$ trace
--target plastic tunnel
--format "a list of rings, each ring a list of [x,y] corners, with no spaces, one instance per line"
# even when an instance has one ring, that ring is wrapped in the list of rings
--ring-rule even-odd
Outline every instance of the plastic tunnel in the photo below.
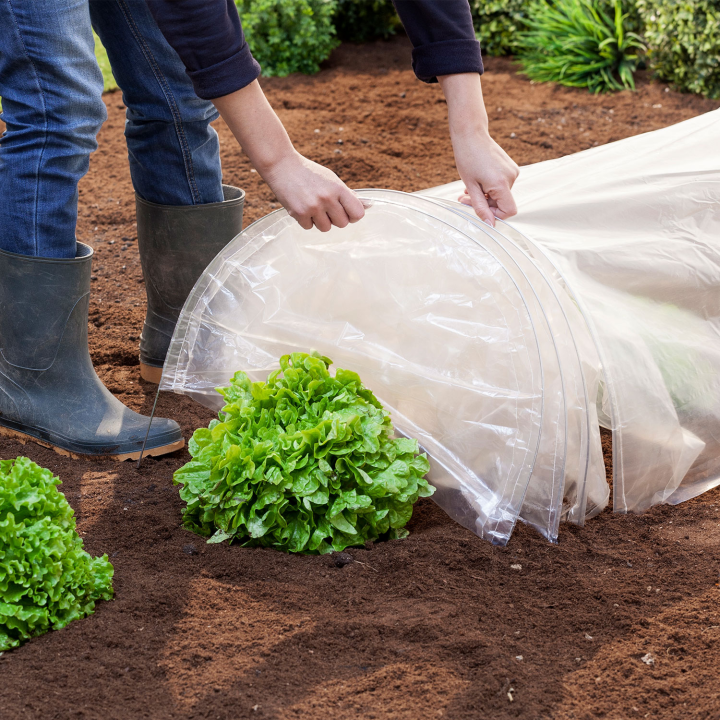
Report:
[[[282,209],[258,221],[237,236],[210,264],[186,302],[166,362],[160,389],[183,393],[216,410],[223,404],[215,388],[225,385],[238,369],[263,380],[286,352],[314,349],[333,359],[335,366],[355,370],[391,412],[397,432],[417,438],[430,458],[434,499],[458,522],[493,543],[506,544],[518,518],[555,542],[561,520],[579,524],[606,507],[609,495],[601,449],[599,423],[613,430],[615,511],[641,511],[658,502],[681,502],[720,483],[720,156],[707,149],[720,147],[719,110],[672,127],[524,169],[515,189],[521,213],[511,224],[486,225],[455,200],[463,189],[459,182],[414,195],[384,190],[359,191],[372,205],[362,223],[324,233],[303,230]]]

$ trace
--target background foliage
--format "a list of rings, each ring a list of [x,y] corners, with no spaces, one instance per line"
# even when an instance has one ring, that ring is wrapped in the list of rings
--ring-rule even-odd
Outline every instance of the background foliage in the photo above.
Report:
[[[92,613],[97,599],[110,600],[113,593],[112,586],[113,568],[107,557],[93,558],[83,549],[83,541],[76,532],[74,513],[63,494],[58,491],[59,479],[27,458],[21,456],[15,460],[0,460],[0,652],[16,647],[28,639],[54,629],[63,628],[72,621]]]
[[[532,4],[529,0],[471,0],[471,8],[477,36],[481,43],[484,55],[500,56],[517,54],[523,46],[522,34],[527,31],[527,22],[533,20],[534,12],[529,11]],[[635,4],[635,0],[623,0],[623,12],[627,14],[626,30],[638,33],[642,30],[640,20]],[[598,6],[606,10],[612,10],[613,0],[599,0]],[[547,0],[546,4],[553,4],[551,0]]]
[[[339,43],[332,20],[336,6],[334,0],[236,0],[244,32],[252,53],[263,69],[263,74],[283,76],[296,72],[312,74],[319,72],[319,65]]]
[[[644,33],[649,49],[648,57],[650,66],[658,78],[672,83],[677,89],[701,94],[714,99],[720,98],[720,0],[637,0],[637,6],[644,25]]]
[[[283,75],[293,72],[315,73],[340,40],[360,42],[389,37],[401,28],[391,0],[236,0],[251,47],[263,66],[264,73]],[[720,0],[623,0],[623,12],[627,14],[623,30],[640,34],[648,50],[648,62],[657,77],[672,84],[679,90],[697,93],[713,98],[720,98]],[[485,55],[521,54],[525,42],[522,37],[530,17],[528,0],[470,0],[475,28]],[[103,47],[96,36],[96,55],[104,77],[106,91],[117,88]],[[614,0],[597,0],[598,7],[610,9]],[[555,0],[543,0],[548,5]]]
[[[103,76],[104,86],[104,92],[112,91],[118,88],[117,84],[113,75],[107,53],[98,36],[93,32],[95,43],[95,56]]]
[[[471,7],[476,34],[481,43],[484,54],[494,56],[513,55],[518,51],[521,45],[520,33],[525,30],[524,20],[527,16],[528,0],[471,0]]]
[[[400,21],[391,0],[337,0],[335,13],[333,19],[338,38],[342,41],[360,43],[380,39],[386,39],[395,34],[400,26]]]
[[[627,3],[620,0],[556,0],[535,0],[529,7],[526,23],[528,31],[520,34],[521,44],[519,55],[525,73],[532,79],[539,82],[549,81],[573,87],[586,87],[593,92],[634,89],[633,74],[637,66],[638,54],[644,47],[639,37],[628,29]]]

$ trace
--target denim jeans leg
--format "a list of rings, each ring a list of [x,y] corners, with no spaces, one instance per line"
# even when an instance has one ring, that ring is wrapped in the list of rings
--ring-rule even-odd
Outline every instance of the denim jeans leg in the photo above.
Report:
[[[0,94],[6,130],[0,142],[0,249],[24,255],[60,258],[76,257],[77,182],[88,171],[89,155],[97,148],[96,135],[107,116],[102,97],[102,77],[96,61],[87,0],[34,0],[23,2],[0,0]]]
[[[217,133],[210,123],[219,116],[213,104],[197,97],[180,58],[164,38],[148,9],[145,0],[89,0],[92,22],[107,51],[115,78],[122,91],[127,110],[125,133],[128,147],[131,175],[135,189],[141,197],[151,202],[167,205],[189,205],[223,201],[221,168]]]

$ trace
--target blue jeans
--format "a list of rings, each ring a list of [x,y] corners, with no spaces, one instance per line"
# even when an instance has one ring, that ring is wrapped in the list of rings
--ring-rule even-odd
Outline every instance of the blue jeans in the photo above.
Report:
[[[132,179],[136,192],[148,201],[169,205],[187,205],[223,201],[218,135],[209,123],[219,115],[212,104],[197,97],[180,59],[162,35],[143,0],[0,0],[0,94],[6,130],[0,142],[0,250],[34,256],[65,258],[75,257],[78,181],[88,170],[90,154],[97,148],[96,135],[107,116],[102,96],[103,80],[94,55],[93,27],[104,44],[127,109],[125,130]]]

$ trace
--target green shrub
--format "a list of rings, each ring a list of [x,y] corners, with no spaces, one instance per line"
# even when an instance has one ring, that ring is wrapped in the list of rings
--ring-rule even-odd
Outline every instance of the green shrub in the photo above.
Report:
[[[72,621],[92,613],[97,599],[111,600],[113,569],[106,556],[93,559],[83,548],[83,542],[76,532],[74,514],[62,493],[58,491],[59,479],[27,458],[20,457],[15,460],[0,461],[0,652],[17,646],[31,637],[62,628]]]
[[[520,35],[525,28],[523,20],[527,17],[528,0],[471,0],[471,7],[475,29],[484,54],[494,56],[511,55],[516,53],[520,48]]]
[[[219,390],[226,402],[218,419],[194,433],[188,448],[193,459],[174,474],[174,483],[182,485],[180,496],[186,503],[183,526],[215,542],[237,540],[244,545],[272,547],[290,552],[325,553],[363,544],[368,540],[404,537],[416,500],[434,493],[424,477],[430,468],[426,456],[419,453],[416,440],[394,437],[389,414],[354,372],[338,369],[334,377],[329,374],[330,359],[296,352],[280,359],[281,369],[270,374],[267,382],[252,383],[244,372],[237,372],[228,388]]]
[[[519,56],[525,72],[532,80],[540,82],[550,81],[573,87],[586,87],[594,92],[617,90],[634,87],[633,73],[637,66],[638,58],[637,51],[645,49],[638,35],[627,29],[626,3],[614,0],[610,12],[607,3],[597,0],[534,0],[529,9],[526,23],[529,30],[521,35],[523,46]]]
[[[526,21],[529,17],[527,0],[471,0],[471,7],[476,34],[481,43],[485,55],[495,56],[512,55],[518,53],[523,45],[522,36],[526,29]],[[640,33],[640,23],[633,1],[629,0],[624,10],[628,15],[626,26],[628,31]],[[601,0],[600,7],[613,12],[613,0]]]
[[[236,0],[246,38],[254,56],[262,66],[264,75],[284,76],[296,72],[312,74],[319,72],[319,64],[326,59],[338,44],[332,19],[335,8],[335,0]]]
[[[720,0],[637,0],[637,6],[645,27],[645,39],[649,48],[648,57],[650,65],[657,77],[672,84],[679,90],[697,93],[713,99],[720,99]]]
[[[338,38],[343,41],[361,43],[379,39],[386,39],[395,34],[401,23],[391,0],[337,0],[336,8],[333,20]]]

